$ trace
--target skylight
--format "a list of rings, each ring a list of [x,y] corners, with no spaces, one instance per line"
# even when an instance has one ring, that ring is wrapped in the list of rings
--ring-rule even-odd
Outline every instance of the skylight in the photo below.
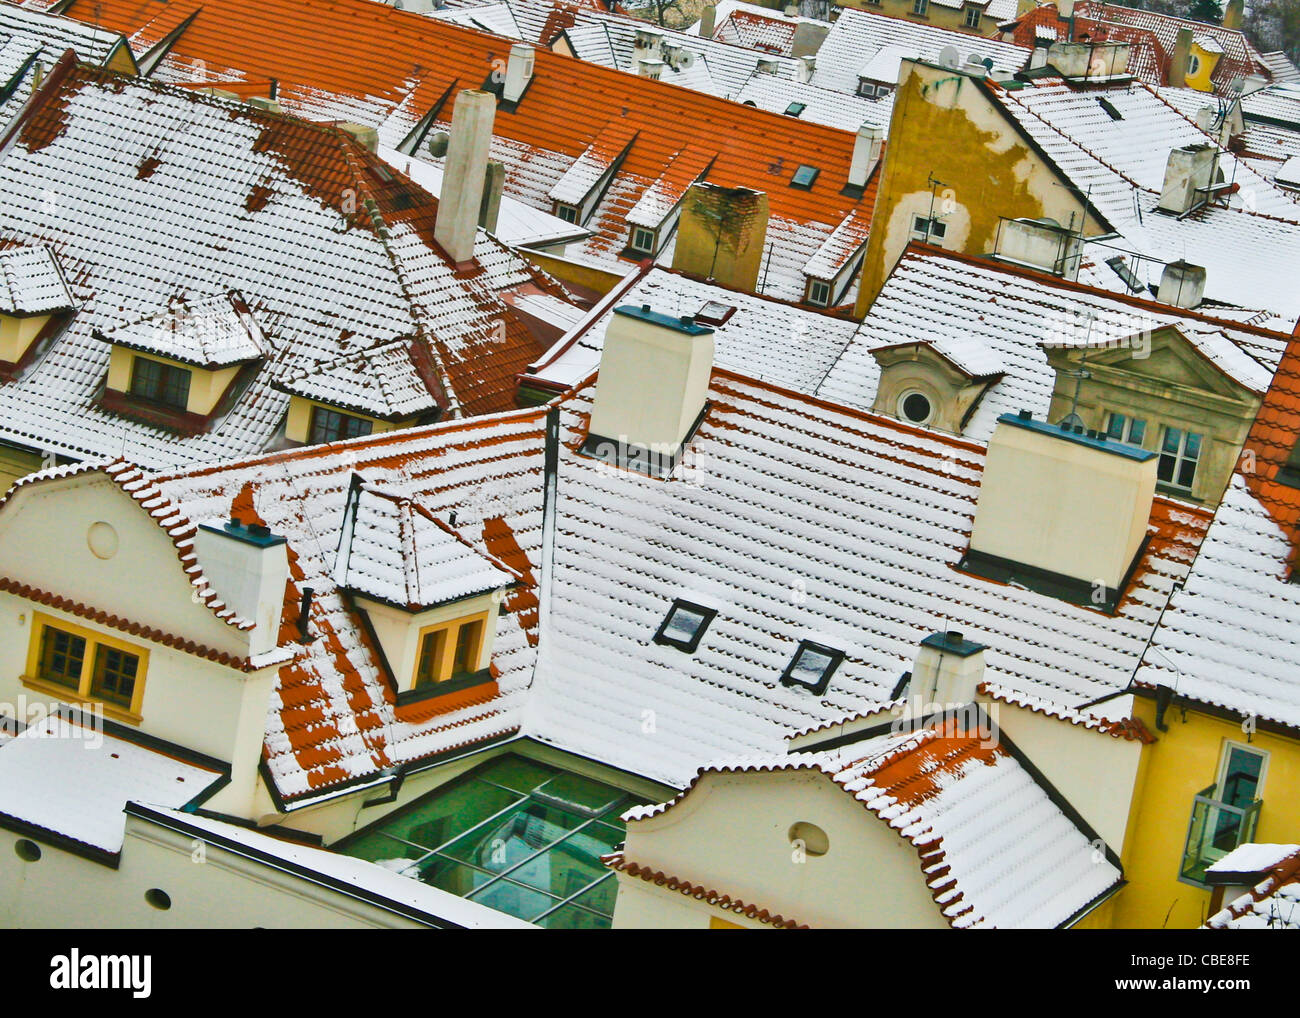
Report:
[[[807,165],[800,165],[791,179],[790,186],[806,190],[811,188],[818,176],[820,172],[819,168]]]
[[[1097,100],[1099,104],[1111,119],[1116,121],[1123,120],[1123,115],[1110,101],[1103,97],[1098,97]]]
[[[1141,281],[1128,265],[1124,256],[1119,255],[1106,260],[1106,264],[1122,279],[1131,291],[1136,292],[1144,288]]]
[[[791,102],[784,111],[785,116],[799,117],[803,113],[806,108],[806,104],[798,102]]]
[[[801,686],[818,695],[824,693],[831,678],[844,656],[843,652],[804,639],[800,644],[790,664],[780,679],[782,685]]]
[[[705,607],[677,598],[670,609],[667,616],[654,636],[654,642],[675,647],[688,653],[693,653],[697,648],[712,619],[716,616],[716,610]]]
[[[735,312],[737,307],[717,301],[710,300],[704,304],[694,317],[697,322],[712,325],[723,325]]]

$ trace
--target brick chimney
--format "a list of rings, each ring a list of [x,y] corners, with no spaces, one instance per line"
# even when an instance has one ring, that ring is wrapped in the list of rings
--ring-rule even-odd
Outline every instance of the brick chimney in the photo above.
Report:
[[[463,90],[456,98],[435,228],[435,238],[455,263],[462,264],[471,261],[480,217],[495,111],[495,95],[485,91]]]
[[[723,286],[748,292],[756,291],[764,253],[769,213],[767,194],[742,187],[732,188],[702,182],[692,185],[683,200],[672,269],[713,280]]]
[[[689,316],[675,317],[654,312],[649,305],[616,307],[606,331],[587,443],[583,449],[593,455],[630,466],[629,458],[637,458],[650,473],[666,473],[675,462],[682,445],[704,410],[713,362],[714,349],[713,328],[696,323]]]

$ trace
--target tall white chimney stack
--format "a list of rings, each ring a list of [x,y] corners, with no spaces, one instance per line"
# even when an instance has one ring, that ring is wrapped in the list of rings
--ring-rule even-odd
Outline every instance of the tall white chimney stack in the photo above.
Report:
[[[526,44],[515,44],[510,48],[502,94],[502,100],[513,103],[518,102],[531,79],[534,72],[535,56],[533,47]]]
[[[255,627],[249,634],[249,657],[256,656],[274,649],[278,644],[285,589],[289,574],[285,538],[273,534],[264,526],[243,523],[237,519],[215,519],[199,525],[194,541],[194,548],[204,575],[221,600],[241,617],[254,623]]]
[[[848,177],[848,185],[864,189],[871,173],[879,161],[883,150],[884,132],[882,128],[863,123],[857,132]]]
[[[435,228],[435,239],[457,265],[472,260],[481,207],[497,99],[491,92],[464,89],[456,98]]]

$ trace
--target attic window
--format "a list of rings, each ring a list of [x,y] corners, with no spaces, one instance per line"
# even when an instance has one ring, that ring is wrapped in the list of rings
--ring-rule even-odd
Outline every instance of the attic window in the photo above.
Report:
[[[1106,260],[1106,264],[1122,279],[1131,292],[1137,292],[1143,289],[1141,281],[1128,265],[1124,256],[1120,255]]]
[[[817,695],[824,693],[832,676],[838,667],[844,656],[844,652],[805,640],[800,644],[791,662],[779,680],[782,685],[803,687]]]
[[[1117,121],[1124,119],[1122,114],[1110,101],[1103,97],[1098,97],[1097,101],[1102,108],[1112,120]]]
[[[784,115],[795,117],[799,117],[806,109],[806,104],[798,102],[791,102],[784,111]]]
[[[577,207],[569,204],[556,202],[554,213],[556,217],[568,223],[577,224],[579,219],[579,211]]]
[[[719,326],[725,323],[737,310],[735,306],[727,305],[717,301],[707,301],[694,316],[697,322],[710,325]]]
[[[697,648],[706,630],[716,614],[716,610],[677,598],[653,639],[655,643],[668,645],[692,654]]]
[[[820,172],[819,168],[807,165],[800,165],[791,179],[790,186],[798,189],[810,190]]]

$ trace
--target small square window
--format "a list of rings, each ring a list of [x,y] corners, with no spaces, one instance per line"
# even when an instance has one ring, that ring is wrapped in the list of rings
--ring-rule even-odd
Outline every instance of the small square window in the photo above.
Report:
[[[912,235],[912,239],[928,242],[942,239],[946,232],[946,225],[937,218],[929,218],[922,216],[914,216],[914,223]]]
[[[791,102],[784,111],[784,115],[795,117],[799,117],[806,109],[806,104],[798,102]]]
[[[630,247],[634,250],[647,253],[653,253],[655,249],[656,237],[655,231],[641,227],[632,227]]]
[[[143,400],[183,411],[187,408],[191,377],[189,370],[141,357],[134,357],[132,365],[132,374],[129,391],[131,395]]]
[[[815,694],[820,695],[825,692],[830,680],[845,655],[841,651],[805,640],[800,644],[790,664],[780,679],[782,685],[802,686]]]
[[[964,13],[965,26],[972,29],[977,29],[980,27],[982,12],[978,7],[970,6],[966,6]]]
[[[1106,436],[1110,439],[1126,444],[1141,446],[1145,436],[1146,421],[1121,414],[1109,413],[1107,420]]]
[[[579,218],[578,209],[574,206],[562,203],[556,203],[554,214],[560,219],[568,223],[576,224]]]
[[[827,307],[831,304],[832,290],[830,283],[816,279],[812,279],[809,284],[808,295],[808,303],[818,307]]]
[[[676,598],[668,614],[653,638],[653,642],[672,646],[692,654],[697,648],[706,630],[716,614],[716,610]]]
[[[309,444],[316,445],[370,435],[373,427],[372,421],[317,406],[312,410]]]
[[[807,165],[800,165],[791,179],[790,186],[802,189],[809,190],[817,178],[820,172],[819,168]]]

